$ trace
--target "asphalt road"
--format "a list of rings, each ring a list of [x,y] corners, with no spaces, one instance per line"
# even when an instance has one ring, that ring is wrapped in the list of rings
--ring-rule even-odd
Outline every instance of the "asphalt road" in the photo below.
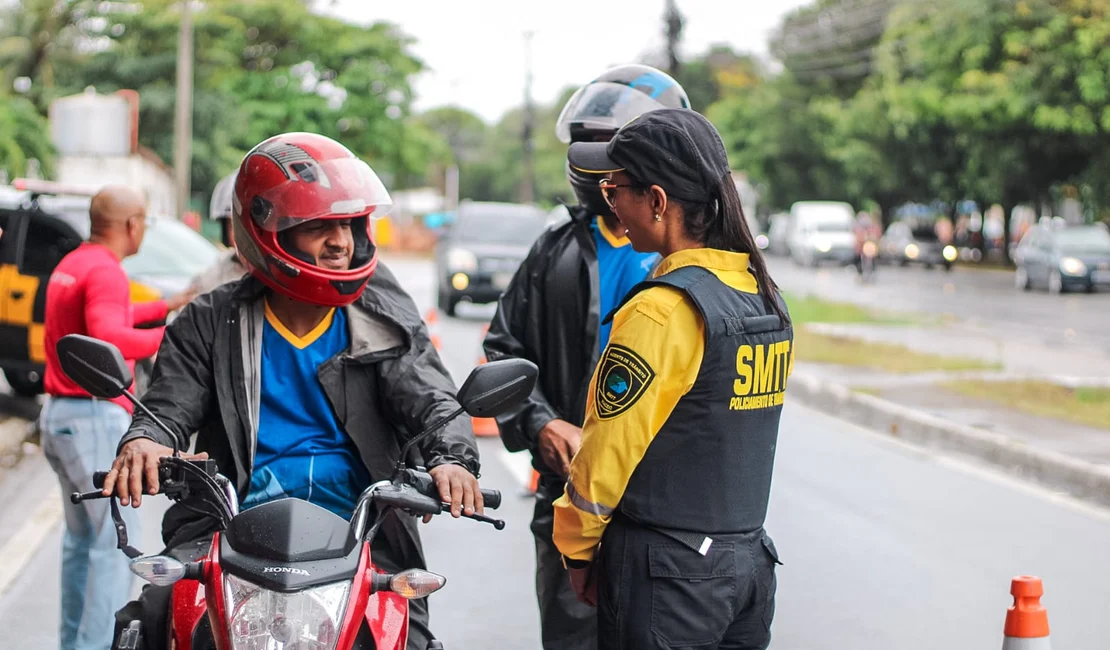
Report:
[[[786,564],[779,569],[779,596],[772,648],[808,650],[978,648],[1000,647],[1011,576],[1028,573],[1043,577],[1054,646],[1074,650],[1103,649],[1110,634],[1110,514],[981,469],[908,447],[788,401],[781,433],[768,527]],[[497,439],[482,439],[483,484],[506,492],[505,503],[496,514],[509,522],[504,532],[470,521],[440,517],[424,529],[430,569],[448,577],[448,585],[431,599],[432,627],[449,648],[538,649],[538,620],[533,590],[533,545],[527,528],[532,502],[519,494],[526,464],[502,452]],[[0,568],[23,552],[28,564],[0,597],[0,647],[45,650],[56,647],[59,524],[47,522],[40,536],[31,524],[14,525],[13,509],[27,514],[46,510],[41,495],[53,478],[40,459],[31,458],[0,491]],[[469,318],[439,320],[447,364],[459,382],[476,360],[481,328],[490,309],[462,310]],[[424,307],[430,306],[432,281],[427,263],[405,262],[393,265]],[[157,551],[157,509],[146,514],[143,551]],[[26,537],[33,549],[3,541],[4,530]]]
[[[973,325],[987,326],[996,331],[1031,337],[1052,344],[1070,343],[1095,347],[1110,355],[1110,328],[1106,328],[1106,315],[1110,313],[1110,290],[1093,294],[1071,293],[1055,296],[1039,290],[1024,292],[1014,288],[1014,276],[1009,272],[956,267],[950,272],[937,268],[880,266],[874,284],[861,285],[852,267],[823,266],[816,269],[801,268],[784,257],[769,257],[771,274],[777,283],[787,291],[813,294],[829,300],[846,301],[897,311],[909,311],[931,315],[949,315]]]

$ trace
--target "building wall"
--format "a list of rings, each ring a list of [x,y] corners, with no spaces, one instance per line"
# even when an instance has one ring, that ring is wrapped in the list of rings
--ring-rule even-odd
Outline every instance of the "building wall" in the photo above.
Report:
[[[164,167],[138,153],[128,156],[63,156],[57,160],[57,182],[94,187],[99,187],[110,184],[122,184],[138,188],[146,194],[148,214],[156,216],[176,217],[175,186],[173,177]]]

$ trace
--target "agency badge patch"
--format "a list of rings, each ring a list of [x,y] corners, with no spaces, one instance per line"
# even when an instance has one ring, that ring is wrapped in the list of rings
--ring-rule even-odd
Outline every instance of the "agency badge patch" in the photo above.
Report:
[[[603,420],[614,418],[631,408],[643,395],[655,376],[655,372],[642,357],[632,350],[619,345],[609,345],[599,364],[599,374],[596,388],[595,401],[597,417]]]

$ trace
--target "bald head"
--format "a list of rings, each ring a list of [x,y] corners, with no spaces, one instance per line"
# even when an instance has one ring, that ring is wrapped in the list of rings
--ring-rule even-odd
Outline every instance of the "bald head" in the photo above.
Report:
[[[103,188],[93,197],[90,206],[91,231],[92,239],[116,249],[121,258],[134,254],[138,249],[145,231],[144,224],[146,213],[145,198],[141,192],[131,187],[119,185],[111,185]]]

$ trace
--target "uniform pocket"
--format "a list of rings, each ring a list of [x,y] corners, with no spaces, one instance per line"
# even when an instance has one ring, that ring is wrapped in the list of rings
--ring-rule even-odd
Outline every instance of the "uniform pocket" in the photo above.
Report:
[[[649,550],[649,569],[652,593],[652,609],[651,630],[657,637],[674,647],[690,647],[717,643],[723,636],[735,614],[738,569],[734,542],[715,542],[705,557],[684,546],[664,544],[650,545]]]
[[[761,538],[761,547],[771,562],[764,568],[757,569],[763,577],[759,586],[759,593],[764,599],[762,619],[765,626],[769,631],[775,612],[775,598],[777,586],[776,566],[784,564],[780,561],[777,550],[771,538],[765,532]]]

